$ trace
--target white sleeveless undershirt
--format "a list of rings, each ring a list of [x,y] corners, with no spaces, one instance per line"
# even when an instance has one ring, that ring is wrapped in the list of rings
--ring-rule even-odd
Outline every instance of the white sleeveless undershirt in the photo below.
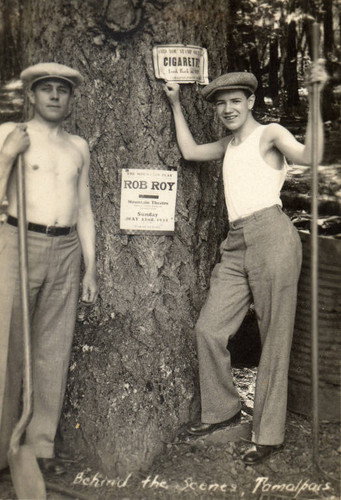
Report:
[[[277,204],[281,206],[280,191],[283,185],[285,179],[287,168],[287,164],[283,156],[283,167],[279,170],[271,167],[262,157],[260,153],[260,138],[267,125],[259,125],[243,142],[237,145],[234,144],[234,137],[228,144],[223,163],[223,174],[225,197],[228,212],[229,220],[232,221],[248,216],[257,211]]]

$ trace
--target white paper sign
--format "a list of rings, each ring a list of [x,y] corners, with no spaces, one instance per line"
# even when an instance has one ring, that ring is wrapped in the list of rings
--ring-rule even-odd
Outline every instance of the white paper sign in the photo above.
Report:
[[[122,169],[121,194],[120,223],[120,231],[130,234],[138,234],[142,233],[157,234],[173,234],[175,226],[175,213],[177,186],[177,171],[170,170],[150,169]]]
[[[184,83],[192,83],[196,82],[205,85],[209,83],[208,76],[208,68],[207,49],[196,46],[176,44],[174,45],[161,45],[153,47],[153,57],[155,76],[160,79],[171,82]]]

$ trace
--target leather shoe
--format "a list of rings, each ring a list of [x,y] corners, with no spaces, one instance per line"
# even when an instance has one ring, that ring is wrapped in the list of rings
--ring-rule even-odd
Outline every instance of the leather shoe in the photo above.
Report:
[[[58,461],[70,463],[76,463],[79,461],[74,456],[69,453],[65,451],[60,451],[56,452],[56,458]]]
[[[261,462],[261,461],[275,452],[283,448],[283,444],[277,445],[260,445],[256,444],[248,451],[247,451],[243,458],[244,463],[247,465],[254,465]]]
[[[201,422],[194,424],[189,425],[187,428],[188,433],[195,436],[200,436],[210,434],[216,430],[224,428],[236,423],[239,422],[241,415],[241,410],[238,413],[229,419],[221,422],[215,423],[205,423]]]
[[[61,475],[65,473],[66,473],[66,469],[62,463],[61,462],[61,461],[55,458],[36,458],[42,473],[49,473],[55,475]]]

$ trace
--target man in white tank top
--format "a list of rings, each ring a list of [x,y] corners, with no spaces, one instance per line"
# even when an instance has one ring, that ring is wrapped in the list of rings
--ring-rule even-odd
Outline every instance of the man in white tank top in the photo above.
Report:
[[[247,465],[256,464],[283,446],[286,414],[288,369],[296,306],[297,285],[301,264],[301,243],[297,231],[281,209],[280,191],[286,175],[286,158],[295,163],[308,166],[311,161],[312,125],[309,113],[305,144],[300,144],[287,129],[276,123],[263,126],[254,119],[252,113],[258,81],[252,73],[234,72],[220,76],[203,89],[203,97],[214,103],[218,117],[231,134],[215,142],[201,145],[195,142],[184,117],[179,100],[179,85],[168,82],[164,88],[172,109],[175,122],[178,145],[185,159],[191,161],[223,160],[224,188],[229,220],[229,233],[221,248],[221,259],[212,272],[209,292],[196,326],[201,398],[201,422],[188,425],[188,432],[194,436],[204,435],[239,421],[241,406],[239,396],[233,384],[229,351],[226,347],[229,339],[236,334],[252,302],[254,303],[261,337],[262,352],[258,370],[254,404],[252,436],[253,445],[242,458]],[[322,61],[318,61],[310,69],[307,79],[309,102],[313,83],[318,82],[321,91],[328,79]],[[321,161],[323,150],[323,129],[321,117],[318,117],[318,156]]]

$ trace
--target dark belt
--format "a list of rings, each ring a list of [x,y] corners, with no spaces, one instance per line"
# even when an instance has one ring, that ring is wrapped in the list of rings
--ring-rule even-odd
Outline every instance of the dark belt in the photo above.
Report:
[[[62,236],[70,234],[76,230],[76,225],[71,226],[67,227],[51,226],[47,226],[30,222],[27,222],[27,230],[45,234],[49,236]],[[8,215],[7,219],[7,223],[13,226],[18,227],[18,219],[9,215]]]

